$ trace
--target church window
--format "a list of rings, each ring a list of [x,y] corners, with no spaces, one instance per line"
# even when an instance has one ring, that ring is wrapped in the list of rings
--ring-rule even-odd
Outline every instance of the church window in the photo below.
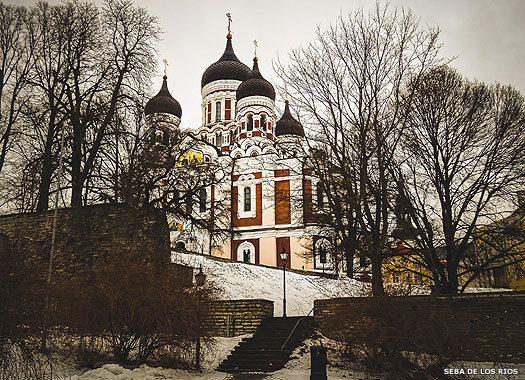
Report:
[[[193,207],[193,202],[192,195],[191,193],[187,193],[186,198],[186,213],[191,215]]]
[[[226,99],[225,102],[225,120],[230,120],[231,118],[231,99]]]
[[[367,265],[367,261],[365,256],[360,256],[359,259],[359,266],[362,267],[366,267]]]
[[[323,208],[324,206],[324,192],[322,183],[319,182],[317,185],[317,204],[318,208]]]
[[[247,212],[251,211],[251,188],[249,187],[244,187],[244,211]]]
[[[222,134],[221,132],[217,132],[216,135],[216,144],[217,146],[221,146],[223,143],[223,139]]]
[[[247,131],[252,131],[253,129],[253,116],[252,114],[248,114],[247,119]]]
[[[215,105],[216,117],[216,122],[221,121],[221,102],[219,101],[217,101]]]
[[[199,212],[201,212],[201,213],[206,211],[206,204],[207,196],[206,191],[205,189],[201,189],[199,192]]]
[[[165,146],[169,146],[170,142],[169,141],[169,137],[170,137],[168,132],[164,132],[163,135],[163,143]]]
[[[211,103],[208,103],[207,106],[207,123],[211,123],[211,118],[212,112],[211,107]]]
[[[158,130],[156,131],[155,132],[155,143],[160,143],[158,144],[162,143],[163,133],[163,132]]]
[[[174,206],[178,206],[179,200],[180,195],[178,190],[176,189],[174,189],[172,195],[172,202]]]
[[[230,132],[230,145],[234,140],[234,136],[235,132],[236,131],[232,130]]]
[[[267,126],[268,131],[271,131],[272,127],[272,123],[270,121],[269,123],[268,121]]]
[[[262,131],[265,131],[266,133],[266,116],[263,114],[260,119],[261,127]]]

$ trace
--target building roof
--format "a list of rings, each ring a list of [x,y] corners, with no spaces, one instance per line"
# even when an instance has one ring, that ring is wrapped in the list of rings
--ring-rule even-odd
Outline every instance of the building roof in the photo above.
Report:
[[[288,99],[285,102],[285,109],[283,114],[279,121],[278,120],[276,124],[275,131],[276,136],[285,135],[295,135],[299,136],[304,137],[304,131],[303,127],[300,122],[297,121],[292,115],[290,111]]]
[[[251,96],[263,96],[275,100],[275,92],[274,88],[272,84],[262,77],[258,67],[258,60],[256,56],[253,61],[253,68],[250,72],[249,75],[245,81],[239,85],[236,95],[237,101],[243,98]]]
[[[167,84],[167,78],[166,74],[163,78],[163,83],[161,89],[158,94],[148,101],[145,106],[144,113],[148,115],[156,113],[165,113],[174,115],[181,118],[182,110],[180,105],[178,101],[172,97],[168,89]]]
[[[243,81],[248,77],[250,70],[248,66],[239,61],[234,52],[232,45],[232,38],[231,34],[228,34],[226,47],[224,53],[218,61],[210,65],[205,71],[202,76],[201,83],[201,88],[214,81],[221,80],[236,80]]]

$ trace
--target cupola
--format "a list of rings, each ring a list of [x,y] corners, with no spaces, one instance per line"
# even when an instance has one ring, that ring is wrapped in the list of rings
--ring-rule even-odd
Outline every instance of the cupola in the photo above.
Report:
[[[182,110],[180,105],[178,101],[172,97],[168,89],[167,82],[167,77],[165,74],[163,77],[163,83],[161,89],[158,94],[153,97],[146,103],[144,111],[145,115],[149,115],[157,113],[164,113],[173,115],[181,119]]]
[[[262,77],[258,67],[258,59],[256,56],[253,61],[253,68],[250,72],[247,78],[241,83],[237,89],[236,96],[237,101],[243,98],[251,96],[261,96],[269,98],[273,101],[275,100],[275,92],[274,88],[272,84]]]
[[[233,80],[244,81],[250,73],[250,70],[248,66],[239,61],[234,52],[232,45],[232,35],[228,32],[226,47],[224,53],[218,61],[210,65],[205,71],[202,76],[201,83],[201,88],[212,82],[219,80]]]
[[[300,122],[297,121],[292,115],[290,111],[288,99],[285,102],[285,109],[283,114],[281,118],[276,122],[275,132],[276,136],[289,135],[293,135],[303,137],[305,136],[303,127]]]

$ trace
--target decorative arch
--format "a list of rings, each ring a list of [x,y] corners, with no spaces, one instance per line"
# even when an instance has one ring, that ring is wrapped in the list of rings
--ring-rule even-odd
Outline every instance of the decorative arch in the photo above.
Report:
[[[256,260],[255,259],[256,252],[255,247],[251,242],[245,241],[239,245],[237,249],[237,260],[241,262],[243,262],[255,264]]]

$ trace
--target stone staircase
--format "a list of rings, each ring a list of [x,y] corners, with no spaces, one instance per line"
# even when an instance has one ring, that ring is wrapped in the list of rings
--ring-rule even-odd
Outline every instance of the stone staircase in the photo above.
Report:
[[[269,318],[256,332],[252,337],[243,339],[219,366],[217,370],[225,372],[269,372],[277,370],[281,368],[285,365],[294,349],[312,333],[313,317],[278,317],[276,318]]]

